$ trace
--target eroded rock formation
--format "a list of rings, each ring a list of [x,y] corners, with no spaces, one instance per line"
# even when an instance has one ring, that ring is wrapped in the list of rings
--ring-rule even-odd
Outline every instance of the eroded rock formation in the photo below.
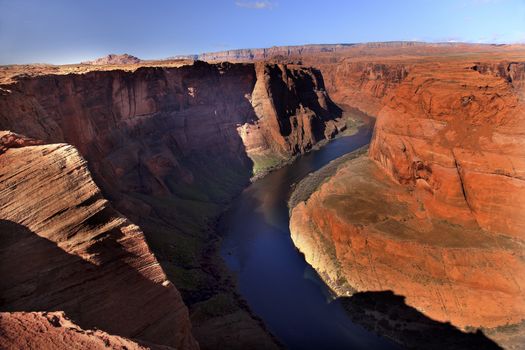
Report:
[[[197,349],[198,345],[193,338],[187,309],[178,291],[169,281],[147,245],[144,235],[139,228],[112,208],[93,181],[85,161],[73,146],[65,144],[36,145],[27,138],[10,133],[1,136],[3,152],[0,156],[0,296],[2,311],[63,311],[84,329],[98,328],[113,334],[183,349]],[[19,314],[1,314],[2,326],[16,321],[42,324],[41,317],[36,315],[19,318]],[[43,338],[25,339],[31,348],[36,348],[47,335],[43,334]],[[2,330],[2,338],[12,336],[13,328]],[[66,332],[63,346],[74,337],[70,332]],[[84,336],[78,333],[79,340]]]
[[[80,64],[99,65],[118,65],[137,64],[141,62],[140,58],[127,54],[110,54],[106,56],[96,59],[92,61],[85,61]]]
[[[303,68],[299,66],[273,65],[257,63],[256,68],[257,79],[250,99],[256,118],[243,124],[239,129],[247,153],[254,163],[254,173],[263,172],[268,168],[277,166],[288,160],[295,155],[306,152],[319,141],[331,138],[343,128],[345,124],[343,120],[335,120],[343,115],[340,109],[332,103],[325,90],[323,80],[319,71],[309,68]]]
[[[434,58],[410,64],[407,74],[395,73],[396,83],[380,100],[376,127],[368,156],[348,161],[329,179],[315,189],[309,198],[292,209],[291,221],[292,239],[308,260],[339,295],[350,295],[357,291],[391,291],[406,298],[406,303],[434,320],[450,322],[461,329],[503,327],[501,332],[488,332],[503,345],[515,344],[503,326],[522,324],[525,314],[525,268],[523,250],[524,239],[525,185],[523,176],[525,169],[525,114],[522,86],[523,64],[489,61],[481,63],[462,59],[450,60]],[[364,86],[366,94],[370,91],[362,81],[362,75],[354,74],[351,85]]]

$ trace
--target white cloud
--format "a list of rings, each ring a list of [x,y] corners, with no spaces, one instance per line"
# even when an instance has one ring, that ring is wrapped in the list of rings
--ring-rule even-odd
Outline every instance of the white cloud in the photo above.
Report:
[[[256,9],[260,10],[263,9],[271,9],[275,6],[273,2],[265,0],[261,1],[237,1],[235,2],[236,6],[242,7],[245,8]]]

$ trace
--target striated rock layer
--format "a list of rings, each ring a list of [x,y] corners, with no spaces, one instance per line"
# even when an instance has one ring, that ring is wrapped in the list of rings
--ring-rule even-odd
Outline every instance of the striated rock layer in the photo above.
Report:
[[[426,216],[457,224],[470,225],[498,234],[521,240],[525,239],[525,181],[525,105],[518,95],[521,86],[493,74],[481,74],[462,62],[457,64],[437,62],[431,66],[423,65],[413,68],[410,75],[391,97],[380,113],[370,148],[370,157],[378,162],[396,181],[413,189],[415,196],[425,209]]]
[[[98,328],[115,335],[186,349],[197,349],[198,345],[193,338],[187,309],[178,291],[169,281],[146,243],[144,235],[139,228],[112,208],[93,181],[84,160],[73,146],[65,144],[33,145],[39,143],[9,132],[0,134],[2,143],[0,158],[0,305],[1,311],[63,311],[84,329]],[[17,314],[2,314],[2,342],[9,342],[14,330],[3,322],[19,324],[25,322],[42,324],[43,320],[38,315],[23,317]],[[67,331],[63,338],[54,340],[66,349],[69,342],[84,339],[82,332],[74,335]],[[37,348],[48,334],[43,334],[41,338],[26,338],[28,348]],[[86,346],[99,346],[102,340],[86,339]],[[128,341],[117,339],[124,345]],[[61,333],[54,328],[53,333]]]
[[[339,295],[349,295],[357,291],[391,291],[406,298],[406,303],[434,320],[448,322],[463,329],[471,327],[492,328],[491,336],[510,347],[514,342],[505,337],[513,332],[503,326],[521,324],[525,317],[525,266],[524,262],[525,204],[525,107],[523,99],[523,64],[506,61],[478,61],[480,56],[471,59],[430,59],[411,64],[403,79],[396,79],[396,85],[383,97],[368,157],[347,161],[324,183],[313,189],[309,199],[292,208],[290,225],[294,242],[308,260]],[[361,84],[356,76],[352,84]]]
[[[256,81],[250,100],[255,116],[255,120],[246,122],[238,129],[248,155],[254,163],[254,174],[289,160],[294,155],[303,153],[311,149],[313,145],[322,140],[331,138],[340,131],[345,125],[344,121],[335,119],[342,116],[342,111],[332,103],[325,90],[323,79],[319,71],[311,68],[304,68],[300,66],[272,65],[258,63],[256,67]]]

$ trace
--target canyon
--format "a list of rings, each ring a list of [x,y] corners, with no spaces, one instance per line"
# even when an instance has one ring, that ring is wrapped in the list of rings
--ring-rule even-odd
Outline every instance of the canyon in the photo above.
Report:
[[[226,342],[230,348],[273,348],[276,344],[235,293],[231,279],[216,252],[219,239],[213,228],[214,222],[227,204],[249,181],[307,151],[320,141],[332,137],[347,126],[340,109],[328,98],[319,72],[312,68],[265,63],[243,64],[192,62],[188,64],[175,62],[172,66],[116,67],[106,70],[98,65],[71,73],[70,66],[48,71],[40,66],[32,76],[19,75],[16,66],[4,76],[0,99],[0,129],[17,131],[2,133],[2,202],[0,216],[7,226],[1,231],[14,240],[1,250],[3,264],[2,311],[62,311],[82,328],[99,328],[111,334],[179,348],[197,348],[193,333],[203,348],[217,348]],[[34,265],[18,271],[26,256],[43,249]],[[144,308],[151,309],[151,317],[142,314]],[[27,254],[17,252],[16,246],[22,246]],[[190,315],[182,302],[179,292],[190,310]],[[98,297],[108,302],[96,305]],[[141,295],[149,295],[148,299],[136,300]],[[39,275],[39,268],[51,273]],[[155,300],[156,307],[148,306]]]
[[[308,261],[340,297],[367,292],[390,292],[403,297],[405,304],[439,322],[448,322],[461,330],[481,329],[498,344],[510,348],[521,348],[525,315],[525,296],[523,292],[525,269],[523,262],[524,164],[525,106],[523,98],[523,61],[497,58],[487,54],[474,54],[464,57],[437,57],[401,62],[388,59],[369,68],[349,85],[361,87],[350,94],[339,94],[348,104],[364,95],[372,96],[359,106],[378,117],[368,153],[333,165],[329,176],[302,184],[300,200],[291,203],[291,238]],[[402,317],[368,311],[365,317],[371,328],[376,327],[407,347],[407,340],[402,331],[421,331],[417,326],[404,324]],[[353,62],[346,65],[351,71],[345,76],[352,80],[352,66],[370,67],[369,62]],[[370,74],[380,77],[370,83]],[[338,94],[331,94],[336,102]]]
[[[0,332],[0,347],[18,348],[13,332],[34,340],[34,345],[84,342],[93,348],[101,347],[207,349],[269,349],[282,347],[236,288],[236,279],[218,254],[222,238],[215,228],[219,217],[237,195],[251,183],[352,128],[363,113],[377,118],[369,151],[342,158],[296,185],[290,208],[290,229],[295,245],[359,323],[409,348],[421,346],[429,320],[435,320],[454,339],[476,346],[519,348],[525,311],[523,238],[524,220],[525,49],[518,45],[435,44],[397,42],[389,43],[302,46],[230,51],[173,58],[161,61],[145,61],[129,55],[115,55],[78,65],[17,65],[0,67],[0,234],[4,237],[0,243],[0,327],[14,331]],[[382,302],[399,295],[420,321],[404,320],[370,306],[367,292],[384,293]],[[413,332],[412,340],[402,332]]]

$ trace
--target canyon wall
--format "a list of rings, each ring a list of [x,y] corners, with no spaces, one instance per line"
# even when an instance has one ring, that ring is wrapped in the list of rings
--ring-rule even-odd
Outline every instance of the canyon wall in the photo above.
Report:
[[[332,99],[339,105],[344,105],[356,108],[371,116],[377,116],[384,104],[385,97],[401,83],[406,77],[410,70],[410,63],[362,61],[352,61],[346,59],[334,64],[327,64],[321,63],[318,66],[324,77],[326,88]]]
[[[295,155],[306,152],[319,141],[331,138],[343,129],[342,111],[330,100],[324,87],[323,79],[320,72],[311,68],[306,69],[299,66],[256,64],[256,72],[257,80],[250,99],[256,118],[243,124],[239,129],[240,134],[247,153],[254,163],[254,173],[263,172],[268,168],[278,166]]]
[[[139,226],[169,279],[176,285],[189,307],[195,333],[203,348],[213,348],[228,342],[230,348],[274,348],[275,344],[258,322],[242,307],[233,291],[232,283],[215,251],[219,240],[211,226],[230,199],[242,189],[253,175],[259,175],[309,149],[320,140],[334,135],[342,125],[338,119],[342,113],[327,97],[320,74],[311,68],[272,64],[211,64],[196,62],[182,67],[144,67],[131,71],[97,69],[83,74],[48,74],[41,72],[31,77],[15,77],[12,83],[2,84],[0,92],[0,128],[12,130],[47,143],[67,143],[73,145],[86,160],[93,178],[113,207]],[[79,310],[73,319],[77,322],[77,316],[89,311]],[[32,229],[29,217],[22,223]],[[244,337],[235,336],[242,328]],[[53,195],[53,187],[49,187],[49,196]],[[107,317],[107,325],[114,321]]]
[[[370,147],[370,157],[375,160],[398,182],[414,188],[415,194],[431,217],[462,224],[471,223],[485,230],[524,240],[525,224],[523,209],[525,205],[524,164],[525,106],[519,95],[523,90],[523,82],[518,79],[510,80],[499,74],[482,74],[468,66],[437,63],[431,66],[422,65],[414,68],[413,73],[395,92],[381,111],[376,125],[375,136]],[[521,76],[525,71],[525,66],[521,64]],[[510,68],[514,65],[502,63]],[[428,75],[430,68],[434,73]],[[520,73],[513,72],[519,78]]]
[[[116,335],[183,349],[199,349],[192,335],[188,311],[177,289],[171,284],[147,245],[143,232],[126,218],[112,208],[93,181],[85,161],[73,146],[65,144],[37,145],[43,143],[9,132],[1,132],[0,156],[0,298],[2,311],[63,311],[84,329],[98,328]],[[6,327],[17,314],[2,313],[0,317],[1,326]],[[35,338],[26,338],[29,346],[36,346],[39,340]],[[5,335],[14,330],[2,328],[2,343]],[[64,349],[66,345],[56,338],[56,345]],[[41,337],[54,337],[48,333]]]
[[[312,187],[310,197],[291,209],[291,230],[294,243],[338,295],[348,296],[358,292],[391,291],[403,297],[407,305],[436,321],[447,322],[462,329],[482,328],[501,345],[511,347],[521,343],[525,316],[525,277],[524,251],[525,185],[523,176],[525,169],[525,107],[523,97],[523,62],[497,61],[481,56],[458,58],[430,58],[419,62],[409,61],[400,70],[398,65],[389,68],[395,78],[375,105],[368,104],[369,111],[379,110],[374,134],[368,156],[346,161],[330,178]],[[403,335],[411,328],[397,319],[372,313],[379,323],[374,326],[388,333],[397,328]],[[356,88],[352,95],[368,94],[372,91],[362,84],[363,73],[346,76]]]
[[[268,48],[238,49],[215,52],[210,52],[191,55],[178,55],[172,59],[189,59],[207,61],[220,61],[239,62],[292,60],[298,61],[305,60],[310,64],[314,62],[319,63],[319,60],[335,62],[341,58],[354,56],[358,57],[369,56],[395,56],[407,54],[416,54],[420,56],[424,56],[441,53],[476,51],[501,51],[504,45],[457,43],[446,42],[440,43],[431,43],[412,41],[392,41],[388,42],[350,43],[297,45],[291,46],[276,46]]]

